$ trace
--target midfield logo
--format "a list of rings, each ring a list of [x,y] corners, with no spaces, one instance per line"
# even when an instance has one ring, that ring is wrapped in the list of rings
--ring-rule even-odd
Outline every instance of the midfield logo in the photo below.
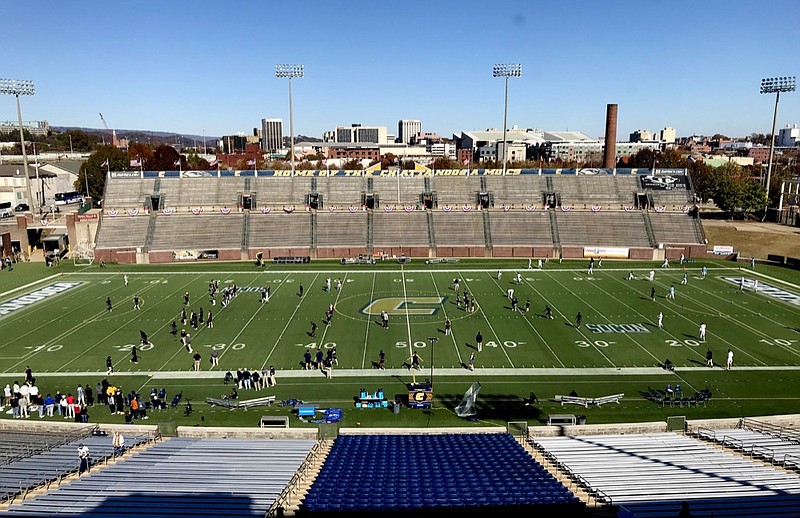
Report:
[[[442,304],[446,301],[447,297],[388,297],[375,300],[361,310],[362,314],[373,316],[380,315],[382,311],[386,311],[390,315],[419,315],[430,316],[436,314],[439,310]]]

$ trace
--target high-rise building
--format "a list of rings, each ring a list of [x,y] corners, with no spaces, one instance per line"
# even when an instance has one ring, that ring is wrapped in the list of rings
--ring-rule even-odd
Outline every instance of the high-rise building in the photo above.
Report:
[[[348,127],[337,127],[335,130],[335,142],[340,143],[362,143],[387,144],[387,128],[384,126],[363,126],[360,124],[353,124]]]
[[[262,149],[265,151],[275,153],[283,148],[283,126],[282,119],[262,119]]]
[[[398,133],[396,141],[400,143],[410,144],[414,136],[421,132],[421,120],[399,120],[398,125]]]
[[[669,144],[674,144],[676,139],[676,132],[674,128],[670,127],[666,127],[659,131],[659,140],[664,143]]]

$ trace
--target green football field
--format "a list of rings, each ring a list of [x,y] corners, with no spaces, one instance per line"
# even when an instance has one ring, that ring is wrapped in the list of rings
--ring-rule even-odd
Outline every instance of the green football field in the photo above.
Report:
[[[660,388],[668,381],[682,383],[690,395],[722,376],[743,376],[741,384],[725,382],[727,394],[737,401],[763,391],[766,399],[784,397],[787,413],[798,408],[792,394],[800,364],[800,276],[789,270],[757,265],[755,270],[727,262],[690,263],[684,266],[606,261],[589,276],[586,262],[547,262],[542,269],[528,269],[527,261],[463,261],[459,264],[426,265],[422,260],[402,266],[395,263],[351,266],[330,262],[257,268],[250,263],[91,267],[22,265],[0,276],[0,333],[0,372],[7,383],[29,366],[44,379],[97,383],[105,375],[107,355],[114,361],[115,378],[138,390],[165,384],[194,387],[196,398],[221,395],[223,373],[241,368],[260,370],[275,365],[279,380],[300,384],[283,396],[345,403],[364,384],[398,385],[411,380],[406,363],[414,351],[423,359],[417,379],[434,377],[453,399],[462,394],[472,380],[495,380],[497,393],[481,392],[487,399],[518,398],[535,388],[541,399],[574,389],[583,395],[595,397],[624,391],[629,405],[649,386]],[[318,370],[303,371],[303,353],[334,348],[339,360],[329,381]],[[207,286],[213,278],[223,287],[235,283],[240,291],[227,307],[211,305]],[[192,347],[203,355],[201,373],[192,373],[192,356],[170,332],[172,321],[192,335]],[[214,327],[181,325],[179,313],[214,311]],[[735,354],[733,371],[722,372],[729,348]],[[463,308],[464,291],[476,301],[474,312]],[[386,372],[376,370],[380,350],[386,353]],[[138,346],[139,364],[129,363],[131,346]],[[677,372],[668,374],[660,366],[669,357]],[[261,303],[261,288],[270,286],[270,303]],[[220,367],[210,368],[211,350],[217,350]],[[329,325],[325,324],[325,312],[331,304],[336,309]],[[715,368],[706,367],[706,350],[713,352]],[[515,312],[507,294],[511,288],[519,303]],[[140,345],[140,330],[147,333],[152,345]],[[708,326],[705,342],[698,337],[701,322]],[[381,326],[381,310],[389,314],[388,329]],[[476,333],[483,334],[483,351],[477,352]],[[474,372],[466,370],[471,352],[475,352]],[[141,310],[132,308],[135,295],[141,299]],[[452,321],[452,333],[445,334],[445,320]],[[670,286],[675,287],[675,300],[667,299]],[[715,408],[718,415],[727,415],[731,409]],[[552,308],[552,319],[545,318],[545,306]],[[663,328],[657,327],[658,313],[663,314]],[[110,298],[114,309],[108,312],[105,299]],[[190,304],[184,307],[184,293],[189,292]],[[576,313],[582,313],[581,326],[576,326]],[[787,393],[771,395],[770,387]],[[312,320],[319,326],[311,337]],[[702,279],[701,266],[709,267]]]

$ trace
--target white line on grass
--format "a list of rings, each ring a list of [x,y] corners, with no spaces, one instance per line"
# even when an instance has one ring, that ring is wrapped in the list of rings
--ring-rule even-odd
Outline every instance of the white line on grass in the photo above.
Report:
[[[291,316],[287,320],[285,326],[276,340],[274,345],[265,359],[262,365],[261,370],[263,370],[269,361],[277,346],[280,342],[282,338],[289,326],[292,322],[298,310],[302,303],[302,299],[297,305]],[[313,286],[319,276],[318,272],[312,281],[309,287],[309,290]],[[287,274],[284,280],[289,276],[291,274]],[[282,285],[286,283],[284,281]]]
[[[463,360],[459,350],[457,341],[455,337],[455,333],[451,328],[451,333],[450,335],[452,339],[454,347],[458,357],[459,364],[463,364]],[[434,289],[437,295],[441,296],[437,286],[433,272],[430,272],[431,278],[433,283]],[[447,311],[444,305],[442,305],[442,309],[446,319],[448,318]]]
[[[413,342],[411,334],[410,320],[408,312],[408,302],[406,285],[405,272],[405,265],[401,265],[401,272],[403,288],[404,298],[404,308],[406,320],[408,336],[409,357],[413,357]]]
[[[347,278],[348,273],[345,273],[342,284],[342,289],[337,290],[337,294],[334,303],[334,309],[338,304],[340,296],[346,284]],[[325,342],[325,337],[330,326],[330,320],[324,329],[320,340],[318,349],[323,349]],[[337,354],[337,362],[338,360],[338,352]]]
[[[549,345],[547,341],[544,338],[527,318],[523,318],[527,324],[535,333],[550,352],[562,367],[566,367],[564,363],[560,359],[560,358]],[[526,285],[530,284],[531,288],[544,300],[548,302],[544,297],[534,286],[526,281],[525,283]],[[495,282],[502,293],[502,288],[496,278],[490,275],[489,274],[490,279],[491,279]]]
[[[507,352],[505,347],[503,346],[498,334],[493,327],[490,322],[483,308],[483,304],[478,304],[478,308],[484,319],[489,327],[491,332],[494,336],[499,346],[503,352],[512,368],[515,367],[513,362]],[[469,287],[468,281],[465,279],[464,281],[472,297],[474,297],[474,293]],[[491,273],[487,270],[483,270],[483,274],[484,273],[491,278]]]
[[[618,366],[596,346],[593,340],[586,336],[579,327],[577,330],[587,343],[591,344],[593,348],[603,356],[614,368]],[[575,293],[567,288],[567,287],[554,276],[550,275],[551,269],[545,274],[550,277],[565,290],[566,293],[571,293],[575,295]],[[572,322],[556,307],[555,306],[556,311],[564,317],[568,322]],[[585,303],[585,301],[581,297],[577,296],[576,297],[580,300]],[[574,274],[574,270],[567,270],[573,272]]]
[[[367,324],[365,330],[365,336],[363,353],[362,357],[361,368],[365,368],[366,362],[366,356],[368,344],[368,340],[370,328],[373,324],[372,318],[367,318]],[[369,300],[370,304],[373,300],[374,295],[374,291],[376,276],[374,271],[373,276],[370,296]]]
[[[29,283],[6,291],[0,294],[0,299],[12,294],[26,289],[38,285],[36,284],[44,283],[62,276],[62,272],[57,274],[54,274],[39,280],[34,281]],[[102,273],[103,275],[107,275],[107,273]]]

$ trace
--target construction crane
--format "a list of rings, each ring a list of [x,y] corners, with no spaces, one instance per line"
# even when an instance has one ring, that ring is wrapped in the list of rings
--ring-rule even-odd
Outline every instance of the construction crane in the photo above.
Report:
[[[115,131],[110,129],[102,113],[98,113],[102,122],[106,132],[109,133],[110,138],[110,142],[112,146],[117,147],[117,139],[115,133]],[[103,145],[105,145],[105,132],[102,136],[103,140]]]

